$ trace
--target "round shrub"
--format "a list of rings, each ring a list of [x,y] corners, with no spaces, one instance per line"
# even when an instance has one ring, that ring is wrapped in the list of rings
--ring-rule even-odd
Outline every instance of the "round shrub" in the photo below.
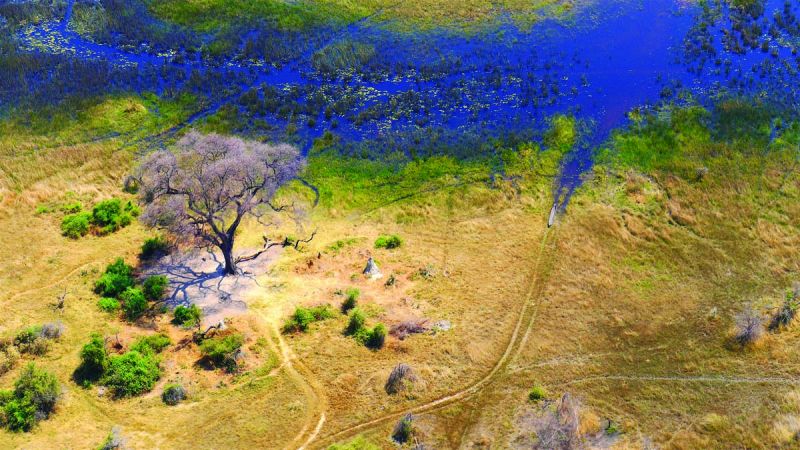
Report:
[[[398,248],[402,245],[402,240],[399,236],[395,235],[383,235],[378,238],[375,242],[375,248],[393,249]]]
[[[23,398],[12,398],[7,400],[3,407],[3,412],[5,425],[12,431],[30,431],[36,424],[36,407],[31,403],[29,399]]]
[[[357,302],[360,295],[360,290],[356,288],[351,288],[346,291],[346,297],[341,306],[341,309],[344,314],[346,314],[357,306]]]
[[[37,369],[34,364],[29,364],[16,381],[14,387],[14,397],[21,399],[28,399],[35,407],[37,421],[46,418],[54,411],[57,402],[60,396],[60,386],[55,376],[47,371]]]
[[[128,320],[133,321],[141,317],[147,308],[148,303],[141,289],[137,288],[129,287],[120,295],[120,299],[123,305],[122,307],[126,317]]]
[[[97,303],[99,309],[103,311],[111,313],[115,312],[119,310],[121,306],[119,301],[115,298],[103,297]]]
[[[177,384],[171,384],[166,386],[162,394],[162,401],[166,404],[172,406],[176,405],[182,401],[186,398],[186,391],[181,385]]]
[[[84,212],[73,214],[69,214],[62,219],[61,228],[62,234],[67,237],[74,239],[77,239],[85,235],[89,232],[91,216],[92,213]]]
[[[531,401],[537,402],[546,399],[547,395],[546,391],[543,387],[539,385],[535,385],[529,392],[528,399]]]
[[[196,304],[192,304],[189,306],[180,305],[173,311],[173,323],[186,327],[192,327],[197,325],[200,323],[202,316],[202,311]]]
[[[109,356],[103,338],[97,333],[91,335],[90,341],[82,347],[80,354],[81,363],[77,371],[78,377],[85,380],[98,380],[105,372],[109,366]]]
[[[356,335],[363,330],[366,322],[366,317],[362,310],[358,308],[354,308],[351,312],[349,316],[349,321],[346,329],[345,334],[352,336]]]
[[[366,341],[366,345],[370,348],[375,349],[381,349],[384,345],[387,332],[384,325],[379,323],[371,330],[368,337]]]
[[[223,368],[232,372],[236,370],[238,365],[237,357],[241,348],[244,343],[244,337],[240,334],[233,334],[223,337],[217,337],[203,341],[200,347],[202,354],[216,367]]]
[[[155,301],[159,300],[163,297],[169,282],[166,276],[162,275],[149,276],[144,282],[142,289],[144,294],[148,300]]]
[[[109,297],[114,298],[118,297],[127,289],[134,286],[135,282],[133,275],[133,267],[126,264],[122,258],[119,258],[107,267],[105,273],[95,282],[95,292],[105,297]]]
[[[120,356],[112,357],[106,375],[103,380],[106,385],[113,390],[117,397],[128,397],[142,394],[151,390],[160,376],[160,370],[158,362],[154,354],[145,354],[135,350],[131,350]]]

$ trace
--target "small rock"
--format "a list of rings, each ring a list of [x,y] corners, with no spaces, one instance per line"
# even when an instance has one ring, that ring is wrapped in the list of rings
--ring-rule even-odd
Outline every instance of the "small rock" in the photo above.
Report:
[[[450,321],[446,320],[441,320],[443,321],[438,321],[434,323],[432,327],[434,331],[449,331],[452,327],[452,325]]]
[[[98,397],[102,397],[106,395],[107,391],[107,388],[104,386],[99,386],[97,389],[97,395]]]

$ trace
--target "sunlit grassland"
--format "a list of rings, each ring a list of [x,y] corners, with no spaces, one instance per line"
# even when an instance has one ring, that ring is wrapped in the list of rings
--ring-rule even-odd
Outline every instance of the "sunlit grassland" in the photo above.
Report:
[[[167,20],[203,31],[209,31],[234,23],[241,18],[269,20],[286,29],[302,29],[317,25],[349,23],[370,16],[375,16],[376,20],[392,22],[408,30],[441,26],[467,28],[496,20],[506,12],[515,20],[523,24],[528,24],[544,18],[565,16],[573,10],[575,2],[568,0],[537,0],[533,1],[509,0],[494,2],[483,0],[461,0],[453,1],[431,0],[417,0],[402,2],[383,0],[354,1],[350,0],[330,0],[293,2],[281,0],[236,1],[201,0],[170,0],[150,3],[150,7],[156,15]]]
[[[671,117],[639,125],[615,135],[586,185],[576,194],[557,229],[550,269],[529,343],[507,377],[487,397],[488,411],[474,422],[466,442],[475,442],[488,435],[515,437],[514,415],[530,407],[525,394],[536,382],[544,385],[553,398],[567,391],[583,400],[587,422],[596,428],[604,417],[621,424],[623,443],[637,449],[648,438],[663,448],[731,448],[736,446],[777,448],[794,445],[792,422],[797,419],[796,376],[800,363],[796,351],[800,336],[796,325],[779,333],[770,333],[753,348],[742,349],[732,342],[734,316],[751,302],[765,318],[775,312],[800,274],[796,250],[800,242],[800,181],[798,177],[798,137],[796,125],[784,123],[769,146],[770,116],[750,103],[722,103],[713,114],[700,109],[673,111]]]
[[[329,421],[325,432],[358,421],[374,402],[384,408],[404,407],[464,385],[486,372],[501,351],[515,317],[535,236],[543,231],[542,217],[563,148],[543,150],[534,144],[501,152],[491,160],[459,161],[445,156],[394,163],[343,158],[318,146],[302,177],[321,192],[319,207],[310,210],[297,233],[319,232],[304,252],[287,252],[261,280],[262,288],[248,296],[250,311],[245,319],[253,336],[271,336],[296,305],[336,301],[331,290],[365,283],[358,275],[378,233],[396,232],[407,242],[402,250],[375,255],[387,275],[397,272],[398,291],[384,289],[381,282],[364,285],[364,303],[371,321],[398,321],[407,310],[400,292],[406,292],[424,315],[453,322],[453,331],[436,336],[423,336],[375,353],[340,335],[344,317],[323,324],[305,336],[288,340],[325,392]],[[96,389],[83,389],[69,379],[78,362],[78,351],[91,332],[127,336],[148,331],[122,323],[98,310],[92,284],[104,266],[119,255],[134,263],[140,245],[151,233],[137,224],[107,236],[70,240],[59,234],[60,205],[77,199],[88,205],[102,198],[121,195],[122,182],[133,166],[137,147],[114,135],[140,138],[176,124],[184,117],[183,110],[137,98],[113,98],[66,111],[54,110],[50,128],[45,117],[12,115],[2,123],[12,150],[2,156],[3,170],[3,213],[0,217],[1,298],[6,312],[0,320],[0,333],[6,337],[24,326],[62,319],[68,329],[64,339],[36,362],[57,374],[67,393],[56,414],[30,434],[0,433],[0,447],[68,447],[76,442],[99,445],[114,425],[120,425],[131,446],[182,448],[240,446],[279,448],[295,438],[316,406],[304,394],[303,387],[281,369],[269,375],[252,373],[213,386],[195,385],[189,402],[173,409],[162,404],[157,390],[140,398],[114,401],[97,396]],[[387,371],[406,354],[431,383],[416,399],[406,399],[397,404],[380,390]],[[251,222],[239,238],[242,246],[258,245],[264,228]],[[203,378],[203,371],[186,361],[166,369],[164,382],[177,372]],[[326,272],[302,271],[318,252],[325,255],[319,264]],[[66,288],[68,295],[63,316],[50,306]],[[430,265],[438,274],[431,280],[416,279],[417,270]],[[298,184],[283,195],[312,197],[308,189]],[[490,271],[501,271],[510,264],[519,266],[517,273],[492,278]],[[17,375],[17,369],[0,377],[0,385],[7,388]],[[38,204],[52,207],[53,212],[37,213]],[[506,237],[501,243],[493,242],[498,232]],[[486,315],[496,317],[496,322],[481,321]],[[199,442],[196,427],[205,429]],[[329,248],[342,247],[335,256]],[[497,248],[487,257],[486,248]]]

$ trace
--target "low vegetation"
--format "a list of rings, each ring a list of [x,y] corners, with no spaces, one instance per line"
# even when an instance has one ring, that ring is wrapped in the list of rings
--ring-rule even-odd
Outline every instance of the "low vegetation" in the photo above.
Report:
[[[371,328],[366,326],[366,314],[359,308],[355,308],[350,311],[347,326],[344,331],[345,335],[350,336],[358,342],[372,349],[379,349],[383,347],[386,339],[387,331],[386,326],[380,323]]]
[[[54,411],[61,395],[61,386],[54,375],[37,367],[33,364],[29,364],[23,371],[15,382],[13,391],[0,391],[0,406],[2,413],[0,421],[4,426],[13,431],[31,431],[39,421],[48,419]]]
[[[285,323],[283,327],[284,333],[302,332],[306,332],[312,323],[330,319],[335,316],[334,311],[329,305],[321,305],[309,308],[303,307],[297,307],[295,311]]]
[[[62,233],[66,236],[75,239],[82,237],[91,232],[100,235],[108,234],[130,225],[134,218],[139,215],[139,208],[130,201],[123,203],[118,197],[100,202],[93,207],[91,211],[81,211],[82,207],[78,202],[69,206],[64,210],[71,212],[63,218],[61,226]]]
[[[214,367],[223,369],[229,372],[234,372],[238,371],[244,339],[243,335],[235,333],[224,336],[218,336],[204,340],[200,345],[200,350],[202,354]]]
[[[179,384],[168,384],[164,389],[162,393],[162,400],[166,405],[174,406],[185,400],[187,395],[185,389]]]
[[[394,249],[399,248],[402,244],[402,240],[399,236],[395,235],[383,235],[376,240],[374,245],[376,249],[380,248],[387,249]]]
[[[191,328],[199,325],[202,319],[202,311],[196,304],[191,304],[188,306],[178,305],[173,312],[173,318],[172,322],[185,328]]]

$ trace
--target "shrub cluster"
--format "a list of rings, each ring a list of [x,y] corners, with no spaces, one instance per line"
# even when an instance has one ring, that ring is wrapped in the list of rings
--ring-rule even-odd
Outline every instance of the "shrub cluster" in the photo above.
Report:
[[[204,340],[200,345],[201,352],[208,361],[216,367],[225,369],[230,372],[235,372],[238,368],[238,366],[241,348],[244,343],[244,337],[238,333],[229,335],[222,337],[216,337]]]
[[[64,325],[60,322],[54,322],[38,326],[27,327],[19,332],[12,338],[7,338],[0,341],[0,375],[4,374],[15,367],[22,354],[27,354],[37,356],[45,355],[49,350],[51,341],[58,339],[64,334]]]
[[[124,203],[117,197],[97,203],[91,211],[82,211],[82,205],[78,203],[66,205],[63,209],[66,214],[62,220],[61,227],[62,235],[75,239],[84,236],[93,230],[98,234],[107,234],[128,226],[139,213],[138,207],[130,201]]]
[[[121,308],[128,320],[134,321],[143,315],[149,305],[149,301],[158,301],[163,297],[169,282],[166,276],[161,275],[149,276],[143,283],[141,287],[137,287],[133,267],[125,263],[122,258],[118,258],[106,268],[105,273],[95,282],[95,292],[103,297],[97,302],[99,308],[107,312],[114,312]]]
[[[294,313],[289,318],[284,325],[283,330],[285,333],[300,332],[306,332],[311,323],[328,319],[334,317],[333,309],[328,305],[320,305],[311,308],[301,307],[297,307]]]
[[[122,355],[111,357],[108,368],[103,378],[103,383],[114,391],[116,397],[127,397],[139,395],[152,390],[161,373],[157,356],[151,352],[141,352],[137,350],[130,350]]]
[[[108,265],[103,275],[95,282],[95,292],[105,297],[115,298],[119,296],[127,289],[135,286],[135,279],[133,275],[134,270],[132,266],[126,264],[122,258],[117,258],[114,262]]]
[[[184,327],[189,328],[199,325],[202,318],[202,311],[196,304],[192,304],[189,306],[180,305],[173,311],[173,323]]]
[[[166,335],[160,334],[141,337],[131,346],[130,350],[121,355],[110,356],[103,339],[99,334],[93,334],[88,342],[80,352],[81,364],[76,371],[76,377],[86,385],[96,381],[100,382],[112,389],[116,397],[126,397],[135,396],[150,391],[160,377],[161,371],[157,354],[167,347],[171,342]]]
[[[393,249],[398,248],[402,245],[402,240],[399,236],[395,235],[383,235],[378,238],[375,242],[375,248]]]
[[[370,348],[374,349],[378,349],[382,348],[385,342],[387,331],[385,326],[380,323],[371,329],[366,326],[366,317],[363,311],[359,308],[355,308],[350,312],[348,324],[345,330],[345,335],[353,337],[357,341]]]
[[[47,419],[55,409],[61,393],[60,385],[53,374],[36,368],[34,364],[30,364],[15,382],[13,391],[0,391],[0,420],[4,426],[13,431],[29,431],[41,420]]]

